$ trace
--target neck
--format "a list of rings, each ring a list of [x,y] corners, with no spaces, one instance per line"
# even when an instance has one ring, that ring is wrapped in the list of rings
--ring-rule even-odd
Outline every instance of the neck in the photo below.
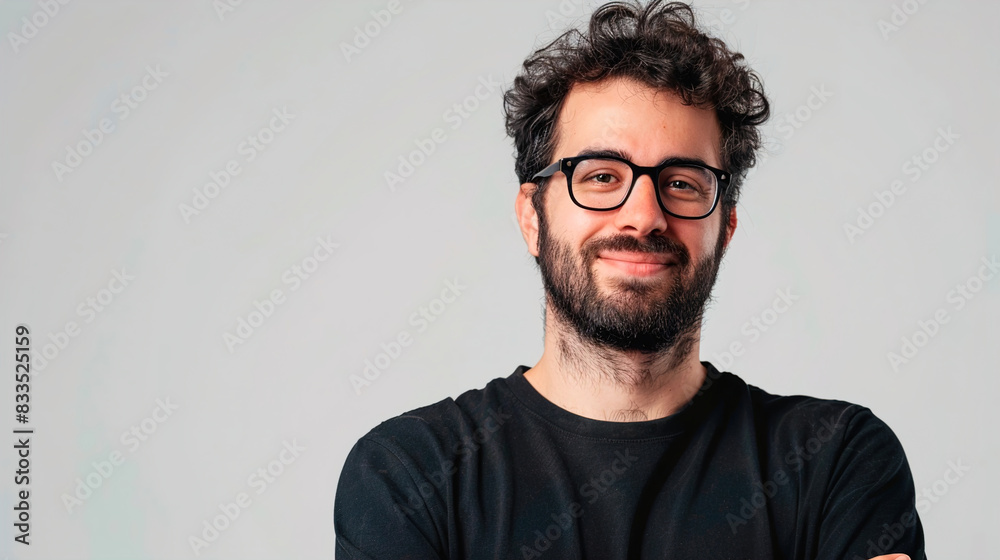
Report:
[[[540,361],[523,375],[541,395],[558,406],[586,418],[623,422],[652,420],[668,416],[676,412],[694,397],[705,379],[705,370],[699,360],[700,326],[682,335],[674,346],[658,353],[616,350],[596,345],[579,337],[576,332],[558,319],[550,308],[545,313],[545,347]]]

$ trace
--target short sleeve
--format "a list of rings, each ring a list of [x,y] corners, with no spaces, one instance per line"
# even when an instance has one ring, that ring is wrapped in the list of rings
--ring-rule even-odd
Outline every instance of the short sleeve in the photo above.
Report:
[[[830,478],[820,530],[818,558],[825,560],[864,560],[885,554],[902,553],[909,555],[912,560],[926,560],[922,526],[915,508],[915,494],[913,478],[901,444],[890,428],[867,408],[860,407],[848,422],[842,445]]]
[[[334,507],[334,522],[337,560],[434,560],[445,558],[441,522],[435,520],[433,512],[440,507],[433,496],[423,497],[419,492],[419,470],[398,450],[394,450],[391,445],[366,435],[357,443],[349,454],[339,480]]]

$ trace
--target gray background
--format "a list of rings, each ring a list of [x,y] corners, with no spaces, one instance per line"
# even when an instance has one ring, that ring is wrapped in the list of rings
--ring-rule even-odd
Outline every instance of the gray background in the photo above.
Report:
[[[482,80],[509,84],[526,54],[590,12],[594,2],[512,2],[402,1],[385,26],[373,23],[388,2],[283,2],[248,0],[224,12],[211,2],[136,3],[74,1],[45,19],[35,1],[6,1],[0,9],[0,159],[0,353],[5,371],[13,372],[14,327],[29,324],[36,357],[32,384],[31,549],[13,542],[10,505],[4,505],[0,553],[20,558],[194,558],[190,540],[243,491],[253,502],[199,554],[206,558],[319,558],[333,555],[332,506],[343,460],[357,438],[386,418],[485,384],[539,358],[542,346],[541,281],[512,218],[517,182],[501,115],[502,88],[478,88]],[[1000,277],[969,285],[980,290],[960,308],[949,292],[974,278],[984,257],[1000,256],[1000,208],[995,176],[1000,4],[982,2],[895,2],[897,29],[883,34],[878,21],[894,17],[893,1],[817,3],[719,0],[698,4],[706,21],[759,71],[774,105],[766,158],[750,176],[738,211],[740,222],[705,322],[702,357],[773,393],[832,397],[866,405],[893,428],[907,451],[917,487],[935,497],[921,512],[933,558],[986,557],[996,523],[997,439],[995,433]],[[941,308],[948,319],[908,362],[894,369],[887,358]],[[224,339],[276,288],[285,298],[245,341],[230,348]],[[199,213],[185,218],[181,210],[233,158],[242,169]],[[116,127],[70,172],[59,175],[52,168],[106,118]],[[350,381],[403,331],[411,340],[359,394]],[[295,116],[251,162],[238,148],[267,125],[276,107]],[[390,188],[385,176],[437,129],[444,138],[404,181]],[[64,500],[115,451],[125,459],[81,504],[67,509]],[[282,275],[314,253],[319,237],[339,245],[294,291]],[[142,83],[148,67],[167,73],[122,120],[114,101]],[[12,503],[13,440],[0,453],[3,504]],[[14,429],[13,377],[0,385],[5,424]],[[143,423],[156,430],[136,448],[123,444],[122,433]],[[907,189],[880,212],[875,194],[897,180]],[[259,494],[249,478],[267,465],[282,472]],[[871,205],[878,216],[853,238],[844,231]],[[785,313],[769,314],[778,289],[799,297]],[[26,43],[10,44],[30,18],[47,20]],[[101,292],[122,268],[134,278],[120,293]],[[903,165],[924,154],[936,160],[917,179]],[[774,323],[756,339],[742,325],[762,314]],[[447,280],[466,286],[453,303],[436,302]],[[929,151],[941,128],[958,136],[945,152]],[[161,424],[151,420],[158,398],[178,406]],[[292,440],[304,450],[288,464],[272,463]],[[85,312],[87,299],[114,295],[101,311]],[[422,306],[434,311],[424,330],[411,318]],[[728,360],[722,353],[735,341],[743,344],[744,354]],[[356,41],[364,47],[346,55],[344,45]],[[60,335],[73,320],[76,336]]]

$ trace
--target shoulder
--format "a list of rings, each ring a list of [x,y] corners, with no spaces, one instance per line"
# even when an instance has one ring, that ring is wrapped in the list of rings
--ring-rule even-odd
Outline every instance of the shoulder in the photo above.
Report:
[[[736,375],[732,375],[731,386],[750,410],[758,437],[763,439],[772,456],[797,471],[811,462],[820,463],[832,470],[831,475],[836,476],[838,470],[851,466],[896,471],[908,469],[902,445],[890,427],[867,406],[842,400],[802,395],[783,395],[773,394],[759,387],[747,384]]]
[[[774,435],[806,432],[811,435],[817,435],[824,439],[828,439],[834,435],[841,435],[847,427],[853,423],[880,422],[867,407],[842,400],[803,395],[776,395],[756,386],[747,384],[746,391],[756,416],[764,420]]]
[[[349,518],[357,517],[374,523],[386,522],[384,512],[395,511],[407,526],[411,524],[419,525],[425,536],[437,534],[453,502],[453,480],[460,464],[474,455],[486,441],[495,443],[500,439],[493,436],[507,423],[510,416],[504,397],[504,379],[496,379],[483,388],[468,391],[455,398],[449,398],[404,413],[380,423],[357,441],[346,458],[337,487],[334,519],[340,519],[339,533],[351,533]]]
[[[891,550],[909,553],[912,558],[924,558],[923,531],[914,506],[915,500],[914,482],[903,447],[891,428],[867,407],[846,401],[801,395],[776,395],[744,383],[746,400],[750,405],[757,428],[758,441],[768,462],[768,477],[760,487],[767,496],[777,495],[780,485],[795,488],[798,492],[781,495],[794,496],[799,516],[818,526],[815,546],[830,558],[869,558]]]
[[[355,446],[355,452],[364,447],[372,452],[393,454],[403,463],[441,462],[459,453],[466,442],[479,440],[497,431],[509,421],[511,414],[505,379],[499,378],[491,381],[484,387],[467,391],[455,398],[450,397],[429,405],[411,410],[380,423],[361,438]]]
[[[410,411],[384,421],[359,439],[346,458],[337,486],[334,508],[334,523],[338,546],[349,553],[361,551],[382,551],[389,557],[399,557],[401,551],[414,558],[444,558],[449,546],[449,527],[453,520],[457,493],[454,480],[459,462],[470,456],[473,443],[484,434],[489,438],[505,422],[503,402],[504,379],[496,379],[484,387]]]
[[[802,395],[775,395],[753,385],[747,385],[748,393],[756,411],[769,420],[775,432],[802,430],[808,430],[819,434],[825,430],[848,439],[856,437],[861,433],[870,434],[877,432],[892,435],[891,428],[866,406],[843,400]]]
[[[882,455],[901,456],[901,446],[891,428],[870,409],[864,405],[843,400],[805,395],[782,395],[769,392],[759,387],[747,383],[737,375],[727,372],[719,373],[715,370],[714,378],[725,386],[724,392],[732,408],[745,410],[747,421],[753,422],[755,432],[766,441],[769,446],[793,450],[802,447],[826,455],[858,451],[862,449],[873,450],[872,444],[889,446]]]

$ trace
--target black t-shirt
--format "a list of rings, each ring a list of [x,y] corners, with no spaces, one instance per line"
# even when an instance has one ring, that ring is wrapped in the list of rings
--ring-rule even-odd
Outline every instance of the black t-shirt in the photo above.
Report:
[[[487,386],[387,420],[358,441],[348,457],[338,485],[334,517],[337,559],[691,559],[863,559],[899,551],[924,560],[923,531],[915,509],[914,483],[902,447],[893,432],[867,408],[846,402],[801,396],[774,396],[704,362],[708,375],[699,393],[682,410],[665,418],[639,422],[609,422],[585,418],[562,409],[541,396],[522,375],[529,367],[520,365],[509,377],[492,380]]]

